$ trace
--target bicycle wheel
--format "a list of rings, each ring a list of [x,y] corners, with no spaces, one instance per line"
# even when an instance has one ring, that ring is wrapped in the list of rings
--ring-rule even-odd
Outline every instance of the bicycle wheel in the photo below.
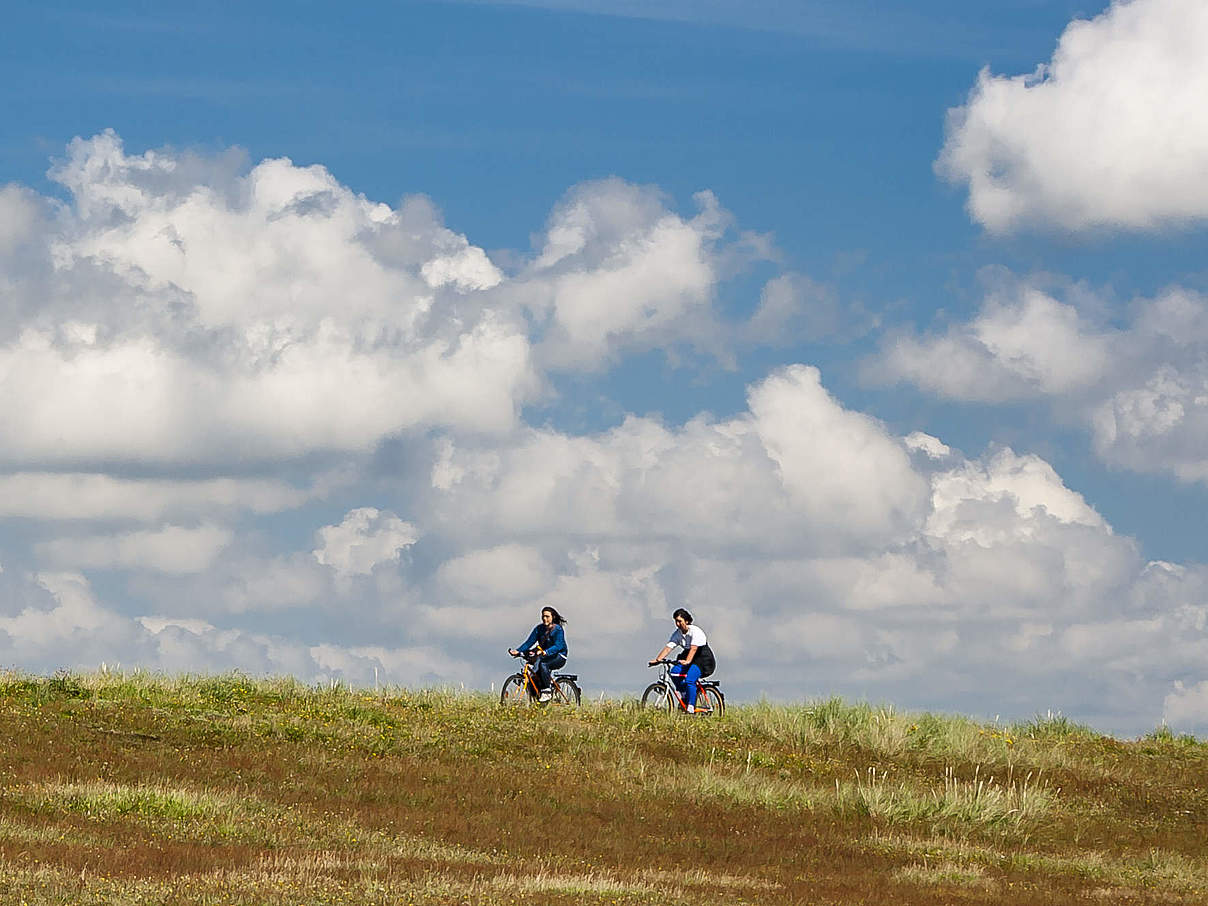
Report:
[[[523,675],[518,673],[506,678],[501,689],[500,701],[501,705],[522,706],[529,704],[530,699]]]
[[[574,707],[579,707],[581,700],[581,691],[574,681],[566,680],[561,680],[554,683],[552,703]]]
[[[724,697],[720,690],[714,687],[705,687],[698,695],[696,706],[696,714],[702,716],[719,716],[724,713],[725,706]]]
[[[645,710],[658,710],[669,714],[673,706],[673,700],[666,687],[662,682],[656,682],[649,685],[645,690],[641,698],[640,707]]]

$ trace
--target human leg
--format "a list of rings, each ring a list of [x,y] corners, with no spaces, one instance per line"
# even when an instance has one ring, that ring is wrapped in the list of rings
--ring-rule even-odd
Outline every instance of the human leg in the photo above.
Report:
[[[669,667],[668,674],[675,686],[681,697],[683,697],[686,691],[683,681],[683,676],[686,670],[684,666],[677,663]]]
[[[551,690],[551,674],[553,670],[561,668],[566,662],[565,656],[561,654],[542,656],[537,663],[535,680],[540,691],[545,692]]]
[[[686,685],[685,698],[689,709],[694,710],[698,692],[697,683],[701,676],[700,668],[695,664],[689,664],[684,673],[682,682]]]

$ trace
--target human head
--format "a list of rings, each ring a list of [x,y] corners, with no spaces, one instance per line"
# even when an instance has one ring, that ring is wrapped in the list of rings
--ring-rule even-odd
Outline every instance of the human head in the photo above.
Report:
[[[561,625],[566,623],[566,621],[553,606],[543,606],[541,613],[543,622],[545,621],[545,615],[550,614],[550,624],[556,624]]]
[[[673,619],[679,620],[681,617],[685,623],[691,624],[693,620],[692,614],[684,608],[678,608],[673,613]]]

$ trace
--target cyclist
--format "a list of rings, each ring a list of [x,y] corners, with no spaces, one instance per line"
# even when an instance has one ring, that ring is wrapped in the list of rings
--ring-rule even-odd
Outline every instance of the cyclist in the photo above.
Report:
[[[693,624],[693,618],[690,612],[683,608],[677,608],[673,614],[676,629],[658,655],[648,663],[652,666],[664,658],[676,647],[683,648],[682,655],[669,671],[681,695],[685,699],[688,713],[694,713],[697,694],[697,681],[712,674],[716,668],[716,662],[704,631]]]
[[[552,696],[551,672],[565,665],[568,653],[563,627],[566,621],[553,606],[544,606],[541,612],[541,622],[535,626],[523,644],[517,649],[509,649],[509,653],[514,656],[523,655],[535,665],[535,679],[539,692],[538,702],[548,702]]]

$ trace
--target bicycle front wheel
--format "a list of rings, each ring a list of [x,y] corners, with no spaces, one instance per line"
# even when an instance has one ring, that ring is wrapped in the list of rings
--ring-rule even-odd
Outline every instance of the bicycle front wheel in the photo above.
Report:
[[[561,680],[554,685],[553,703],[563,705],[567,705],[573,707],[579,707],[581,700],[581,691],[577,685],[572,681],[568,680]]]
[[[724,696],[719,689],[712,687],[706,687],[700,691],[696,705],[696,714],[703,716],[720,716],[724,711],[725,707]]]
[[[657,710],[670,713],[673,706],[673,700],[665,684],[661,682],[656,682],[649,685],[643,693],[640,704],[642,710]]]
[[[500,705],[511,706],[523,706],[529,704],[529,696],[523,675],[518,673],[507,677],[503,684],[500,697]]]

